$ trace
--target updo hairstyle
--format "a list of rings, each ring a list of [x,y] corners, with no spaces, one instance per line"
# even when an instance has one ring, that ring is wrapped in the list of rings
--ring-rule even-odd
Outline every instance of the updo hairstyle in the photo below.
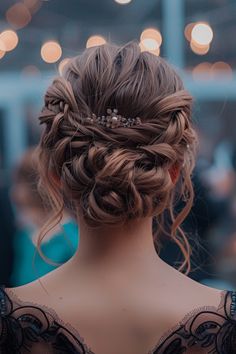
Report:
[[[40,186],[41,193],[49,197],[55,213],[41,232],[40,240],[50,228],[60,222],[65,205],[75,217],[78,212],[82,213],[87,224],[93,227],[120,225],[135,219],[149,216],[155,219],[159,231],[168,233],[179,246],[184,256],[184,260],[180,269],[186,271],[190,270],[190,247],[187,239],[180,226],[190,210],[193,202],[193,190],[191,180],[191,175],[194,165],[196,138],[191,119],[192,96],[184,89],[181,79],[169,64],[161,58],[147,52],[141,52],[139,45],[133,42],[121,47],[108,44],[87,49],[81,54],[70,60],[64,69],[62,75],[56,78],[46,92],[44,107],[39,117],[40,123],[45,125],[38,148],[39,152]],[[88,124],[86,118],[105,115],[108,109],[117,109],[122,117],[140,117],[141,124],[130,127],[122,127],[112,128],[96,124]],[[177,184],[170,173],[171,169],[180,173]],[[173,211],[177,200],[182,200],[182,210]],[[170,228],[163,218],[164,214],[170,222]]]

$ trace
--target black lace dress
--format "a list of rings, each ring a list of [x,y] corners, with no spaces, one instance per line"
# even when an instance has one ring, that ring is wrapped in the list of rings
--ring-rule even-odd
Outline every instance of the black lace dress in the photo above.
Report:
[[[86,345],[84,340],[75,329],[61,321],[53,310],[31,303],[26,303],[16,298],[9,290],[5,290],[2,286],[0,289],[0,354],[12,354],[16,353],[23,354],[29,353],[40,354],[96,354]],[[205,353],[236,354],[236,292],[224,291],[222,297],[219,307],[207,307],[194,310],[191,314],[189,314],[174,328],[173,328],[160,339],[155,347],[147,353],[142,354],[162,354]]]

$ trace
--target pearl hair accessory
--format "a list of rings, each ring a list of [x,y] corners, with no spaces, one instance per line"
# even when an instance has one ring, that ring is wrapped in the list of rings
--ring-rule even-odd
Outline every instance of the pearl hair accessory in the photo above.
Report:
[[[105,115],[98,117],[94,114],[92,114],[92,117],[89,117],[85,118],[84,122],[90,124],[96,124],[104,126],[108,128],[126,127],[130,127],[135,125],[139,125],[142,123],[140,118],[139,117],[133,118],[126,118],[118,114],[118,110],[113,108],[113,112],[111,109],[107,109],[107,113],[106,117]]]

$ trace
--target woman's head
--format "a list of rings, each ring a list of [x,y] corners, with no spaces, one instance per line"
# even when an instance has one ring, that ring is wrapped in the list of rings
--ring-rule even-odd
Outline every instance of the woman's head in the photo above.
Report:
[[[49,205],[45,206],[45,200],[43,201],[38,191],[37,186],[39,177],[37,167],[38,163],[37,159],[37,155],[34,147],[27,150],[23,155],[21,159],[15,168],[13,172],[13,185],[11,189],[11,198],[17,211],[17,217],[21,223],[25,226],[29,226],[40,227],[47,220],[48,214],[50,211]]]
[[[179,240],[178,229],[180,224],[192,205],[192,189],[190,177],[194,165],[195,135],[191,121],[191,110],[192,98],[184,89],[182,81],[173,69],[162,59],[147,52],[141,52],[137,43],[130,43],[121,47],[108,44],[88,49],[83,54],[71,59],[66,66],[62,76],[55,79],[45,95],[45,106],[40,116],[40,122],[46,125],[39,144],[40,160],[41,190],[50,195],[58,220],[65,204],[75,213],[82,212],[85,222],[94,227],[119,224],[137,218],[149,216],[160,220],[165,210],[169,210],[172,222],[172,236],[183,250],[188,243],[183,234],[185,247]],[[107,127],[96,123],[90,124],[86,118],[106,115],[107,109],[116,109],[123,118],[141,118],[141,124],[130,127]],[[177,196],[184,196],[186,205],[176,217],[173,211],[173,204]],[[175,182],[176,171],[179,176],[177,185]],[[60,181],[60,188],[55,184],[55,180]]]

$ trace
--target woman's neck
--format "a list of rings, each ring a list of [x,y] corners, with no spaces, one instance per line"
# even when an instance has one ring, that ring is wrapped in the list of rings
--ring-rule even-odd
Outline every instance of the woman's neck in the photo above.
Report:
[[[124,225],[119,225],[115,227],[101,227],[98,229],[88,227],[81,217],[78,221],[80,233],[80,240],[78,249],[71,261],[72,269],[83,272],[94,272],[98,275],[98,272],[109,274],[119,273],[128,274],[126,273],[135,274],[146,272],[161,262],[156,252],[154,245],[152,233],[152,217],[136,220]]]

